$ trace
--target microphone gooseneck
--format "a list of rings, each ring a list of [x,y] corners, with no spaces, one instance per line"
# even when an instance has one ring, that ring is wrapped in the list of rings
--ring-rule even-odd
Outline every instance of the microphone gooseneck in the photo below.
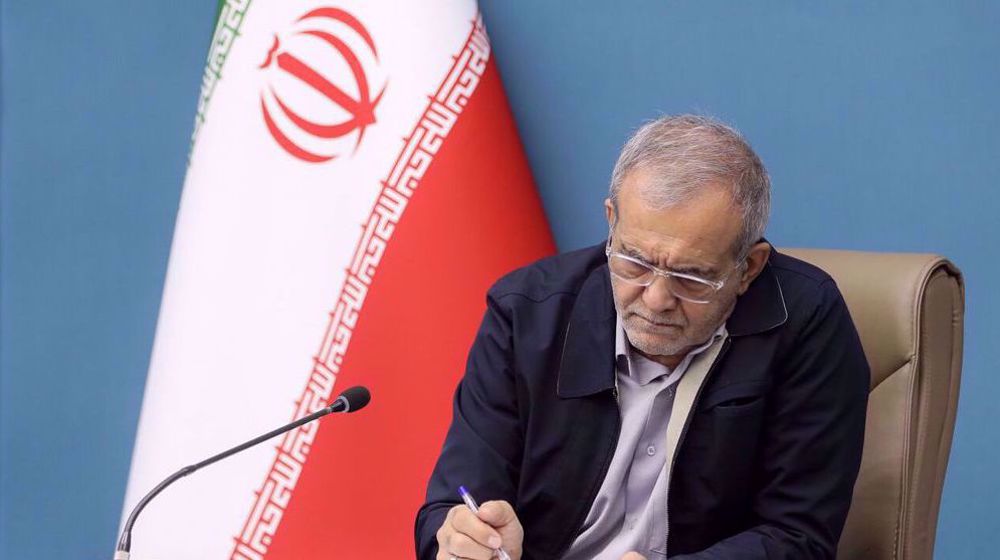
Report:
[[[345,390],[328,406],[315,412],[206,459],[198,463],[186,466],[167,477],[142,498],[132,510],[124,525],[114,556],[114,560],[129,560],[132,528],[139,514],[153,498],[174,482],[204,467],[279,435],[331,413],[349,413],[358,411],[369,403],[371,398],[369,390],[362,386],[356,386]]]

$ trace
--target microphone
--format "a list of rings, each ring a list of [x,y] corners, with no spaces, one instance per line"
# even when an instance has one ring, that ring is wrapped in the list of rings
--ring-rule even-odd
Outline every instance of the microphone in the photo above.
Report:
[[[199,462],[182,468],[162,481],[141,499],[131,512],[124,526],[114,554],[114,560],[129,560],[130,554],[132,529],[138,515],[154,497],[175,481],[204,467],[279,435],[331,413],[353,413],[363,408],[370,402],[371,396],[369,390],[362,386],[356,386],[345,390],[328,406],[304,417]]]

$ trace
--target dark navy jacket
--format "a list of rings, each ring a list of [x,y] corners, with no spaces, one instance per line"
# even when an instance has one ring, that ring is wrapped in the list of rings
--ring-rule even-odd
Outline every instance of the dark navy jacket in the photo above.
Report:
[[[703,384],[681,436],[668,494],[669,527],[663,527],[671,559],[833,559],[849,506],[861,456],[870,373],[856,330],[837,286],[826,273],[799,260],[773,252],[768,264],[738,301],[726,325],[730,335]],[[458,503],[457,487],[464,484],[481,501],[501,499],[511,502],[525,530],[524,559],[560,558],[578,535],[615,451],[620,420],[615,392],[615,311],[603,244],[546,259],[507,275],[495,284],[487,295],[487,310],[454,399],[453,420],[416,521],[417,555],[422,559],[433,559],[437,551],[435,534],[449,509]]]

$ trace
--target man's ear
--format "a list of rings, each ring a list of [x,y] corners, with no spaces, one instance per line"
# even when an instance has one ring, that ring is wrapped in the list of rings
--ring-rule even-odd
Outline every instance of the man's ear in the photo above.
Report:
[[[610,198],[606,198],[604,202],[605,209],[606,213],[606,218],[610,229],[614,225],[615,215],[615,211],[614,206]]]
[[[740,296],[744,293],[755,278],[760,274],[768,260],[771,252],[771,247],[769,243],[765,242],[757,242],[751,249],[746,260],[746,266],[741,275],[738,293]]]

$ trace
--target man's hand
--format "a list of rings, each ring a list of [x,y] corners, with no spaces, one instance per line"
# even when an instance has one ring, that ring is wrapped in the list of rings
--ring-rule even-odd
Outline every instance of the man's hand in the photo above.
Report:
[[[459,505],[451,508],[443,524],[436,534],[439,549],[436,560],[449,560],[453,557],[472,560],[489,560],[494,557],[494,551],[501,547],[507,551],[513,560],[520,560],[522,553],[523,529],[511,505],[505,501],[492,501],[481,504],[478,514],[474,514],[466,505]]]
[[[633,551],[634,552],[629,552],[624,555],[620,560],[647,560],[645,557],[638,553]]]

